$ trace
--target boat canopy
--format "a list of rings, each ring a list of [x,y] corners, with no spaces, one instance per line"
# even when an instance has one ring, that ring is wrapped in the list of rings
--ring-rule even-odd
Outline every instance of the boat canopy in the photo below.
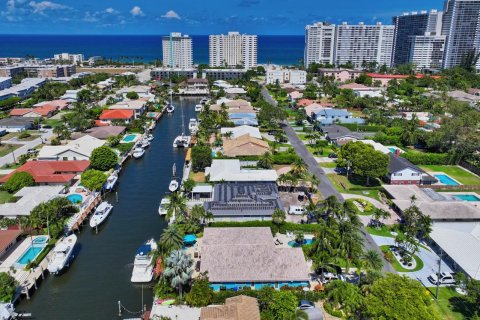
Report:
[[[146,244],[143,245],[137,249],[136,255],[147,255],[151,250],[151,246]]]

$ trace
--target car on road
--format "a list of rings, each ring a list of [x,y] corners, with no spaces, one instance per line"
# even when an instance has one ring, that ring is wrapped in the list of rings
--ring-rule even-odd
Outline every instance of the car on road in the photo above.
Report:
[[[39,150],[31,148],[27,150],[27,154],[31,155],[35,155],[39,153]]]
[[[428,278],[428,280],[434,284],[450,284],[452,285],[456,283],[455,279],[453,274],[448,272],[441,272],[440,274],[434,273],[431,274]]]
[[[303,310],[307,309],[311,309],[315,308],[315,306],[313,302],[306,300],[300,300],[298,305],[298,309]]]

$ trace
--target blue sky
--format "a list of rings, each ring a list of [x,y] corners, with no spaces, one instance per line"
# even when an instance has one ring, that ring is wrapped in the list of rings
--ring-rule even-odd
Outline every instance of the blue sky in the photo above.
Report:
[[[390,24],[392,16],[403,12],[436,9],[443,9],[443,0],[425,0],[421,1],[405,0],[269,0],[90,0],[0,0],[0,33],[15,34],[165,34],[171,31],[178,31],[189,34],[199,34],[222,33],[235,30],[243,33],[289,35],[294,34],[303,34],[305,24],[317,21],[327,21],[333,23],[340,23],[344,21],[351,23],[363,22],[368,23],[382,22]]]

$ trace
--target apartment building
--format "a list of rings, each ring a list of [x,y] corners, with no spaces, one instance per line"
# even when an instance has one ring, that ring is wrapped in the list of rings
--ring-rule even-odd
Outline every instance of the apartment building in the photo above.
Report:
[[[151,74],[151,78],[156,80],[167,79],[168,79],[173,76],[184,76],[188,78],[196,78],[198,73],[197,69],[193,68],[172,68],[163,67],[159,68],[156,68],[152,69]]]
[[[178,32],[172,32],[169,36],[165,36],[162,38],[163,60],[163,66],[167,67],[176,68],[191,68],[193,64],[193,60],[192,41],[191,37],[187,35],[183,35]]]
[[[390,25],[382,25],[380,22],[375,25],[365,25],[363,22],[356,25],[350,25],[345,22],[336,27],[335,46],[334,54],[335,58],[335,65],[343,65],[350,62],[357,68],[361,67],[366,62],[376,62],[380,65],[390,66],[392,53],[394,30],[394,26]]]
[[[37,76],[40,78],[48,78],[65,77],[69,77],[76,73],[76,66],[74,65],[57,65],[53,66],[41,67],[37,69]]]
[[[2,90],[10,88],[12,85],[12,78],[10,77],[0,77],[0,90]]]
[[[1,67],[0,70],[0,77],[10,77],[12,78],[18,74],[21,74],[24,70],[24,68],[19,66],[14,66],[16,67]]]
[[[65,53],[61,53],[59,54],[54,54],[54,60],[57,62],[68,62],[73,64],[78,65],[82,64],[85,60],[84,55],[82,54],[75,54]]]
[[[480,49],[480,0],[446,0],[444,8],[444,13],[442,30],[442,34],[446,36],[446,40],[443,62],[443,68],[450,68],[461,64],[464,57],[475,48],[477,53]],[[477,61],[476,70],[480,70],[480,61]]]
[[[230,68],[238,66],[249,69],[257,66],[257,35],[249,35],[241,34],[238,32],[228,32],[228,35],[209,35],[209,65],[212,67],[230,67]]]
[[[328,64],[333,64],[334,60],[335,34],[335,26],[324,22],[318,22],[311,25],[307,25],[305,28],[305,41],[304,62],[306,67],[313,63]]]
[[[266,70],[266,84],[274,84],[278,83],[281,84],[288,83],[298,85],[302,85],[306,83],[307,72],[302,70],[287,69],[279,68],[272,69]]]

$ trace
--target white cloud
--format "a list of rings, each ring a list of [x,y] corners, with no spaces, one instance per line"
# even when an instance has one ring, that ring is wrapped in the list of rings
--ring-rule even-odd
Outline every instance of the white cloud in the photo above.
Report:
[[[161,16],[162,18],[171,19],[179,19],[180,21],[181,17],[175,12],[176,11],[170,10],[165,13],[165,14]]]
[[[110,7],[111,8],[108,8],[104,11],[111,14],[117,13],[116,12],[116,10]]]
[[[42,2],[29,1],[29,6],[33,8],[33,13],[42,14],[44,14],[45,9],[46,10],[57,10],[69,8],[67,6],[57,3],[49,1],[40,1]]]
[[[130,11],[130,13],[134,16],[143,16],[145,15],[139,6],[134,6]]]

